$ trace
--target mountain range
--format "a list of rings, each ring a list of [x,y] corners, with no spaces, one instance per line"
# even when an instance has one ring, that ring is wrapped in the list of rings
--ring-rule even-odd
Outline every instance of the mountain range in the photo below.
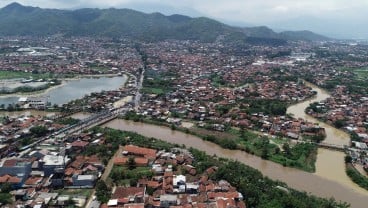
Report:
[[[139,39],[149,41],[156,41],[168,39],[189,40],[197,40],[207,42],[212,42],[221,37],[226,40],[233,41],[244,41],[249,43],[262,44],[274,44],[278,45],[283,44],[288,40],[296,40],[319,41],[330,40],[326,37],[309,31],[292,31],[277,33],[269,28],[263,26],[259,27],[247,27],[243,28],[230,26],[209,18],[204,17],[194,18],[178,14],[167,16],[160,13],[154,13],[148,14],[129,9],[90,9],[90,8],[74,10],[44,9],[37,7],[24,6],[18,3],[11,3],[0,10],[0,35],[5,36],[19,35],[22,36],[28,35],[41,36],[59,34],[67,36],[94,36],[123,37]]]

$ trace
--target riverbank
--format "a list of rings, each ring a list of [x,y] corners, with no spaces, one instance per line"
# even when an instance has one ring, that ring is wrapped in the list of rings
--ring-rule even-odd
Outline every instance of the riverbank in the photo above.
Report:
[[[327,179],[323,177],[292,168],[286,167],[267,160],[263,160],[259,157],[247,153],[239,150],[230,150],[221,148],[220,146],[210,142],[201,140],[201,138],[173,130],[167,127],[153,125],[117,119],[103,125],[103,126],[126,131],[130,131],[138,133],[148,137],[153,137],[172,143],[180,145],[184,145],[188,148],[191,147],[205,151],[207,154],[236,160],[260,171],[266,176],[275,180],[279,180],[287,183],[289,186],[298,190],[309,192],[318,196],[325,197],[333,197],[339,200],[346,201],[352,204],[352,207],[356,207],[358,208],[365,207],[368,202],[368,192],[358,187],[356,188],[352,188],[339,183],[339,182]]]
[[[287,114],[291,115],[296,118],[301,118],[308,121],[315,123],[319,123],[318,124],[320,127],[325,128],[326,133],[326,137],[324,141],[325,142],[330,144],[343,145],[349,145],[350,141],[350,136],[345,132],[341,130],[337,129],[332,126],[321,121],[305,113],[305,110],[311,103],[318,102],[325,100],[331,96],[326,90],[324,90],[313,84],[308,82],[304,82],[307,86],[312,87],[313,90],[317,92],[317,94],[313,97],[302,102],[294,105],[289,106],[287,110]]]
[[[193,126],[187,128],[168,123],[163,121],[159,121],[145,118],[132,112],[130,112],[122,118],[130,120],[138,121],[150,124],[169,127],[173,130],[177,130],[189,134],[196,136],[206,141],[209,141],[219,145],[224,148],[235,150],[235,149],[243,151],[280,164],[284,166],[291,167],[310,172],[315,172],[315,164],[317,152],[317,145],[305,143],[294,144],[289,140],[282,141],[281,139],[278,140],[265,135],[261,132],[256,133],[253,131],[243,129],[231,128],[227,131],[218,131],[210,130]]]
[[[53,85],[48,85],[50,86],[44,89],[36,90],[28,92],[22,92],[20,91],[12,93],[8,93],[2,94],[0,92],[0,99],[1,97],[6,98],[6,97],[23,96],[36,95],[40,95],[44,94],[53,89],[55,89],[59,87],[61,87],[65,85],[65,83],[62,79],[59,84]]]
[[[363,175],[355,168],[353,164],[349,163],[347,163],[346,166],[346,173],[351,179],[353,181],[361,187],[368,191],[368,177]]]
[[[52,90],[62,87],[66,85],[68,81],[76,81],[85,78],[96,78],[107,77],[107,78],[116,77],[119,75],[115,74],[100,74],[98,75],[83,75],[77,76],[73,78],[65,78],[61,79],[61,84],[49,87],[49,88],[37,91],[29,92],[26,93],[20,92],[8,94],[0,94],[0,98],[12,97],[17,96],[25,96],[29,95],[36,96],[41,96],[46,94]],[[124,74],[123,77],[128,80],[129,76],[130,77],[128,74]],[[127,82],[123,82],[125,83],[120,87],[124,87]]]
[[[361,188],[355,183],[351,179],[346,173],[345,165],[344,161],[345,153],[336,151],[318,148],[318,151],[316,163],[316,170],[315,175],[322,177],[328,180],[334,181],[346,187],[361,193],[367,193],[367,191]],[[311,103],[318,102],[325,100],[331,96],[328,92],[311,83],[306,82],[307,85],[313,88],[317,92],[316,96],[306,101],[289,107],[287,113],[291,114],[295,117],[302,118],[311,122],[318,123],[321,127],[325,128],[326,134],[326,139],[323,141],[330,144],[345,145],[350,145],[350,136],[345,132],[321,121],[305,113],[305,110]]]
[[[239,162],[234,160],[207,155],[201,150],[190,148],[189,149],[194,158],[193,166],[196,168],[196,172],[199,174],[216,165],[216,170],[211,176],[211,180],[225,180],[235,187],[244,197],[247,207],[287,207],[285,206],[298,207],[302,205],[304,207],[327,207],[328,204],[333,207],[345,207],[345,205],[336,203],[332,200],[318,198],[308,193],[296,191],[288,187],[288,185],[279,181],[274,181],[264,176],[258,171]],[[183,148],[182,145],[173,144],[151,137],[147,137],[131,132],[124,132],[108,128],[93,128],[94,133],[101,133],[105,135],[107,139],[106,143],[110,146],[109,149],[115,151],[120,147],[128,143],[135,145],[159,150],[163,149],[167,150],[173,147],[178,147]],[[90,154],[104,154],[106,144],[102,144],[101,148],[89,148]],[[116,182],[118,177],[115,174],[111,176]]]
[[[47,102],[52,106],[56,104],[61,105],[68,103],[73,100],[82,99],[83,97],[91,95],[91,93],[101,93],[104,91],[119,91],[124,88],[127,76],[117,76],[113,77],[99,77],[95,79],[91,78],[83,78],[76,80],[64,81],[62,85],[55,88],[49,89],[40,93],[35,93],[31,96],[39,96],[47,98]],[[16,104],[21,96],[12,95],[14,96],[0,97],[0,104],[4,104],[6,107],[10,104]]]

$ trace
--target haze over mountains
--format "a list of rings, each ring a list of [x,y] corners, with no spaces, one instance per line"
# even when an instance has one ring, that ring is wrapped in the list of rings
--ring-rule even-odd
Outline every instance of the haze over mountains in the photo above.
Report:
[[[307,31],[287,32],[277,33],[266,27],[249,27],[245,28],[233,27],[205,17],[193,18],[182,15],[174,15],[166,16],[160,13],[154,13],[148,14],[129,9],[85,9],[71,10],[43,9],[36,7],[25,6],[13,2],[0,10],[0,35],[48,35],[59,34],[71,36],[91,36],[128,37],[151,41],[155,41],[167,39],[192,40],[198,40],[208,42],[214,41],[219,37],[233,41],[243,41],[253,43],[282,44],[287,40],[327,40],[330,38]]]

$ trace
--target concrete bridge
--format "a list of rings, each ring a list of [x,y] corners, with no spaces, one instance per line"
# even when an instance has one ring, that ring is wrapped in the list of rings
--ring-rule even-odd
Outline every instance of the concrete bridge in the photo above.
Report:
[[[318,146],[322,148],[330,149],[338,151],[340,151],[344,152],[346,148],[346,146],[345,145],[329,144],[331,143],[321,142],[316,144],[318,145]]]

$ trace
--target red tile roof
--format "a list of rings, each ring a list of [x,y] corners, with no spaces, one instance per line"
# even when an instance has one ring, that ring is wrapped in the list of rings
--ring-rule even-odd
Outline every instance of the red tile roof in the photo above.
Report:
[[[144,208],[144,204],[142,203],[137,203],[135,204],[126,204],[125,203],[124,208]]]
[[[13,176],[7,175],[3,175],[5,176],[1,176],[0,179],[0,183],[7,183],[5,182],[10,183],[14,183],[16,184],[21,182],[21,178],[20,178]]]
[[[32,177],[28,178],[25,182],[25,185],[36,185],[42,181],[43,177]]]
[[[117,187],[112,197],[112,199],[116,199],[123,198],[131,196],[139,195],[143,195],[144,193],[144,188],[142,187],[127,187],[129,188],[123,187]]]
[[[156,158],[156,154],[157,150],[153,149],[139,147],[134,145],[127,145],[124,147],[124,151],[127,151],[128,153],[137,155],[141,155],[148,158]]]
[[[89,143],[90,142],[82,141],[76,140],[78,141],[75,141],[72,143],[71,144],[72,147],[86,147]]]

